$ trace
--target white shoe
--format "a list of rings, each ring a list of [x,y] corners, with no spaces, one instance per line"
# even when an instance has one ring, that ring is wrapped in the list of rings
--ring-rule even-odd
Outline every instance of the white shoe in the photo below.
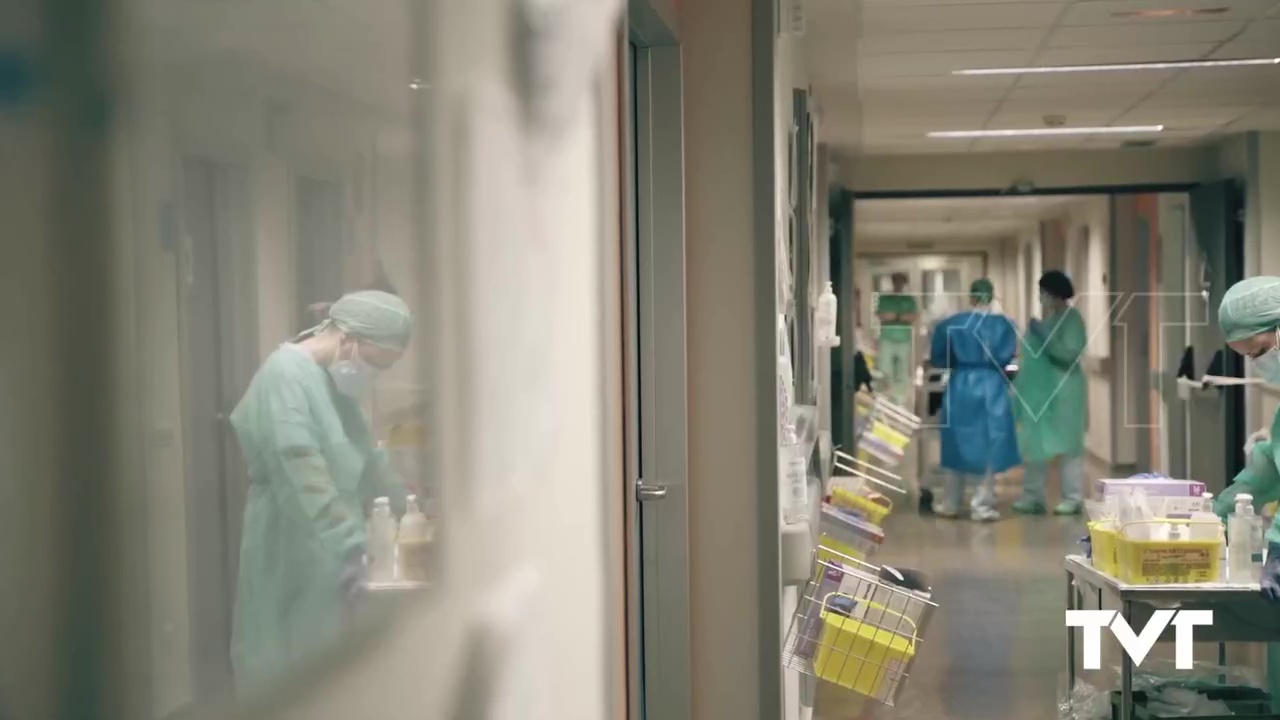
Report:
[[[937,504],[934,508],[934,515],[947,519],[954,519],[959,517],[959,512],[956,508],[943,504]]]
[[[1000,520],[1001,516],[999,512],[993,508],[987,507],[984,507],[973,510],[971,516],[973,520],[980,522],[994,522]]]

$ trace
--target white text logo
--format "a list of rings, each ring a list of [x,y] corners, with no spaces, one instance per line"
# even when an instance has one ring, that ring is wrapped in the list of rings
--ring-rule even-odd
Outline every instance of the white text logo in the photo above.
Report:
[[[1066,627],[1083,628],[1083,668],[1087,670],[1098,670],[1101,666],[1101,629],[1108,626],[1135,665],[1140,665],[1166,628],[1172,623],[1175,628],[1175,665],[1177,669],[1188,670],[1193,668],[1193,627],[1213,625],[1213,614],[1212,610],[1155,610],[1140,634],[1136,634],[1127,621],[1114,610],[1067,610],[1066,615]]]

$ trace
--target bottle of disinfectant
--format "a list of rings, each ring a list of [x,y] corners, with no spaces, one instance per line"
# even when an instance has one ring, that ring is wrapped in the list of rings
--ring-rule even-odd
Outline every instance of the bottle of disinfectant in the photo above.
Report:
[[[1227,581],[1237,584],[1248,584],[1260,582],[1262,545],[1260,534],[1261,526],[1252,504],[1253,497],[1245,492],[1235,496],[1236,505],[1233,512],[1228,519],[1227,531],[1229,572]]]
[[[380,497],[375,500],[373,512],[369,524],[370,579],[374,582],[389,582],[395,580],[396,568],[397,522],[391,510],[389,498]]]
[[[419,509],[415,495],[408,495],[406,502],[406,511],[401,520],[397,545],[401,579],[414,582],[423,582],[428,579],[429,569],[431,534],[427,519]]]

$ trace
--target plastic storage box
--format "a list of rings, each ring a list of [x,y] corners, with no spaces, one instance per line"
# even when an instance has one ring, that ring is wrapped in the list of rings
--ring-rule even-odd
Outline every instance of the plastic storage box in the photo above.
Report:
[[[1135,525],[1165,523],[1169,520],[1152,520],[1128,523],[1122,528],[1117,540],[1117,558],[1119,566],[1119,578],[1124,582],[1132,584],[1178,584],[1212,582],[1219,580],[1223,540],[1155,540],[1133,539],[1125,534]],[[1186,524],[1187,521],[1175,520],[1172,522]],[[1099,553],[1095,545],[1094,554]]]

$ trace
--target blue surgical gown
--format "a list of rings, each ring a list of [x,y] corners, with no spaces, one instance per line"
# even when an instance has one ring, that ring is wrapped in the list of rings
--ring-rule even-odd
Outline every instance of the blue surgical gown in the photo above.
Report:
[[[998,473],[1020,464],[1009,386],[1004,369],[1016,355],[1017,333],[1015,327],[1004,315],[983,311],[967,311],[952,316],[940,322],[933,332],[930,361],[934,367],[951,369],[940,414],[942,447],[941,467],[957,472],[973,474]]]

